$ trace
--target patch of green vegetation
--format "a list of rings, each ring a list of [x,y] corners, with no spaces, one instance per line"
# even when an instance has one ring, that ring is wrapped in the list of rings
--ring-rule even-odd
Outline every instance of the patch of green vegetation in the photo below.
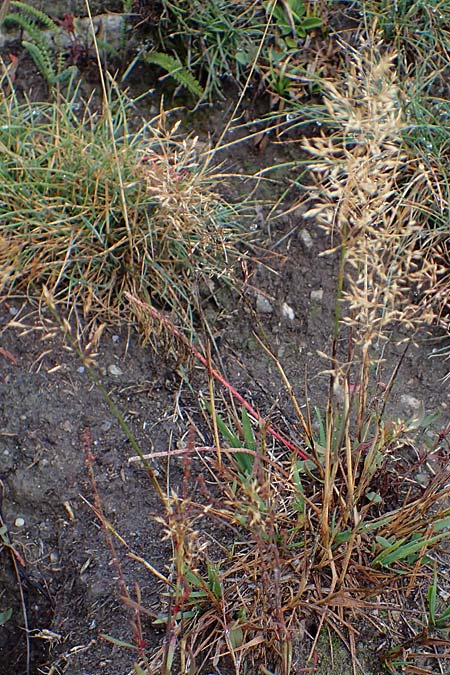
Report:
[[[221,92],[223,79],[231,79],[241,88],[252,71],[267,83],[283,82],[283,96],[295,89],[295,82],[302,68],[301,47],[308,34],[322,25],[322,19],[315,15],[303,0],[273,1],[261,3],[229,2],[222,0],[185,0],[178,2],[163,0],[164,12],[160,27],[160,37],[163,48],[169,53],[175,52],[178,59],[205,81],[204,88],[205,94],[210,96]]]
[[[42,11],[23,2],[12,0],[9,7],[15,11],[7,14],[3,20],[6,26],[18,26],[26,35],[26,39],[22,39],[22,45],[30,55],[49,86],[53,87],[69,79],[76,70],[75,66],[64,67],[62,48],[56,50],[50,45],[53,40],[55,47],[58,43],[58,38],[61,29],[52,18]],[[47,37],[44,32],[51,34],[52,40]]]

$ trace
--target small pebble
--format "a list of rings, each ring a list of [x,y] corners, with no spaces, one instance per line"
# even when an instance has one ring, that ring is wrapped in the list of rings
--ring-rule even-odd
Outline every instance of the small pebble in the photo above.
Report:
[[[112,338],[113,343],[116,344],[118,343],[120,338],[119,339],[119,335],[113,335]]]
[[[25,521],[24,518],[21,517],[17,517],[14,522],[14,525],[19,528],[24,526],[25,525]]]
[[[303,228],[300,232],[300,237],[303,243],[307,249],[308,249],[312,248],[313,244],[313,240],[308,230],[304,229]]]
[[[319,290],[315,290],[311,291],[310,297],[312,302],[320,303],[323,299],[323,289],[317,289]]]
[[[294,311],[291,306],[290,307],[287,303],[283,303],[282,308],[282,313],[283,317],[291,321],[295,320],[295,315]]]
[[[123,374],[123,372],[119,367],[114,364],[111,364],[108,368],[108,372],[113,376],[119,376]]]
[[[420,400],[413,396],[408,394],[403,394],[400,398],[402,404],[408,408],[415,410],[419,409],[420,408],[422,404]]]
[[[79,366],[77,370],[80,373],[84,373],[85,371],[85,367],[83,366]]]
[[[257,312],[262,313],[269,314],[273,312],[273,307],[269,300],[264,296],[260,294],[257,294],[256,299],[256,308]]]

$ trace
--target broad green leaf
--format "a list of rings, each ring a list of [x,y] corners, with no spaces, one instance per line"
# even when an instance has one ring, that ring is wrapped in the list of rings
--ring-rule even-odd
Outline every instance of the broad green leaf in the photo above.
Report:
[[[446,528],[450,528],[450,518],[445,518],[447,519],[440,520],[433,524],[433,530],[434,532],[438,532]],[[450,532],[447,532],[448,536],[450,537]]]
[[[171,620],[179,621],[183,619],[194,618],[192,617],[198,616],[199,612],[195,610],[188,610],[190,611],[178,612],[175,617],[171,616],[170,619]],[[169,621],[169,617],[167,615],[163,615],[153,621],[153,625],[158,625],[167,623]]]
[[[386,549],[389,549],[392,545],[393,547],[393,542],[390,540],[384,537],[380,536],[376,536],[376,542],[382,546]],[[398,542],[398,545],[400,545],[400,542]]]
[[[433,536],[426,540],[420,538],[419,540],[402,543],[403,539],[397,542],[377,556],[373,562],[372,566],[379,564],[386,567],[400,560],[404,560],[409,556],[423,549],[428,548],[435,543],[448,536],[447,532]]]
[[[377,493],[373,491],[366,492],[366,496],[368,500],[375,504],[380,504],[382,501],[382,497]]]
[[[235,625],[230,627],[229,632],[229,636],[231,644],[233,648],[237,648],[241,646],[243,642],[244,635],[242,629],[239,625]]]
[[[216,414],[216,418],[217,426],[219,430],[227,442],[229,443],[230,447],[242,447],[242,444],[239,439],[237,435],[232,433],[220,416],[219,414]]]
[[[324,448],[325,448],[327,444],[326,432],[323,418],[320,409],[317,407],[315,407],[315,412],[317,420],[319,427],[319,442],[323,449]]]
[[[430,619],[432,624],[435,625],[436,609],[437,587],[437,571],[435,567],[434,573],[434,577],[433,582],[430,586],[427,593],[427,598],[429,609],[429,613]]]
[[[305,31],[310,30],[314,28],[318,28],[322,26],[322,21],[320,18],[316,17],[305,17],[302,21],[302,27]]]
[[[183,572],[185,580],[192,586],[194,586],[198,588],[204,589],[204,582],[200,579],[199,578],[197,574],[193,572],[190,568],[185,565]]]
[[[222,590],[219,573],[220,571],[219,565],[214,565],[208,562],[208,571],[209,587],[212,592],[217,599],[221,599],[222,595]]]
[[[288,5],[294,17],[299,20],[299,22],[303,23],[303,18],[306,14],[306,10],[305,3],[301,0],[288,0]]]
[[[338,533],[334,538],[333,545],[333,547],[349,541],[351,537],[352,531],[353,530],[348,529]]]

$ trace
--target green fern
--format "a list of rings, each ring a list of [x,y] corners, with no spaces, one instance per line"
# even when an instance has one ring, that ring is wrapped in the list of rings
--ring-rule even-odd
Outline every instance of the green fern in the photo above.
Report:
[[[48,83],[52,86],[55,84],[57,76],[55,71],[51,62],[51,57],[47,49],[43,49],[41,44],[24,40],[22,42],[23,47],[27,50],[38,68]]]
[[[143,55],[143,60],[147,63],[157,65],[167,71],[169,75],[175,79],[179,84],[183,86],[195,96],[200,98],[204,95],[204,90],[196,78],[175,58],[165,53],[159,52],[155,52]]]
[[[58,27],[56,23],[45,13],[25,3],[16,0],[12,0],[10,7],[16,9],[19,14],[8,14],[5,20],[8,21],[15,20],[17,16],[24,16],[29,18],[34,24],[41,24],[42,27],[54,31],[56,31]]]
[[[5,16],[5,24],[16,25],[26,33],[27,39],[22,40],[22,45],[28,52],[50,87],[69,78],[73,74],[74,68],[63,69],[63,57],[60,52],[56,58],[56,68],[54,53],[43,32],[49,30],[57,36],[59,29],[55,22],[43,12],[22,2],[13,0],[10,6],[18,11]]]

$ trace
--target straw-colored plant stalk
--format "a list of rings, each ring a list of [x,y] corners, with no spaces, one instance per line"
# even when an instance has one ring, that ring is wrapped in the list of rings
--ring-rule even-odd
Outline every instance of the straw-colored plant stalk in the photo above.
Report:
[[[335,128],[331,136],[322,135],[304,142],[305,147],[315,160],[310,169],[318,180],[313,192],[315,204],[306,215],[314,218],[336,239],[341,250],[341,272],[347,279],[341,298],[347,302],[347,313],[344,320],[355,328],[357,339],[367,350],[375,339],[384,338],[394,322],[400,322],[412,329],[420,322],[430,320],[430,314],[411,299],[412,290],[423,279],[423,255],[417,244],[420,233],[408,195],[415,189],[408,170],[408,157],[402,145],[402,133],[405,127],[402,115],[401,97],[393,64],[395,53],[384,53],[382,44],[378,42],[353,53],[343,81],[324,84],[325,103],[331,121]]]

